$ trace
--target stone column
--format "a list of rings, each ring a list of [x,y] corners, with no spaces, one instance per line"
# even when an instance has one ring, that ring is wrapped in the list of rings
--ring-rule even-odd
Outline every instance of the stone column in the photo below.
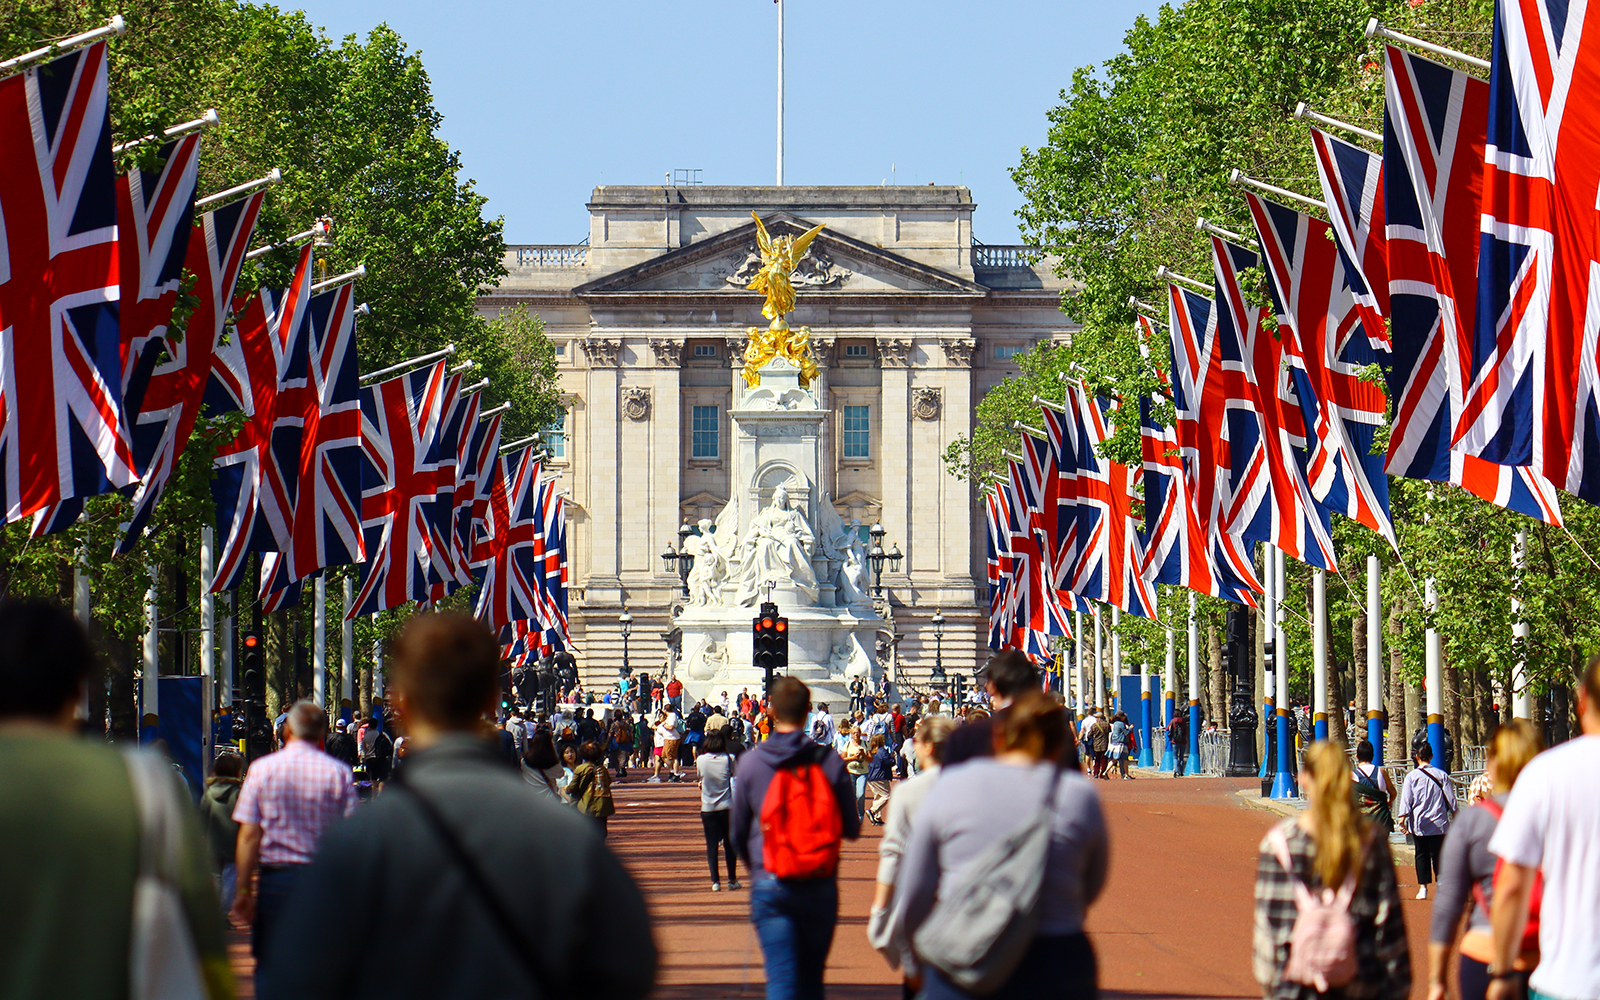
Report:
[[[585,562],[589,569],[585,598],[586,605],[616,605],[620,600],[621,545],[619,476],[623,471],[618,444],[622,404],[620,363],[623,345],[619,338],[593,337],[579,341],[588,365],[581,437],[584,443],[585,505],[589,513],[588,546]]]
[[[881,366],[881,408],[873,436],[873,445],[876,449],[882,507],[881,520],[886,530],[886,549],[898,542],[903,553],[916,546],[911,540],[911,480],[913,464],[910,402],[913,346],[910,338],[879,338],[877,345]],[[902,564],[902,574],[915,562],[909,561]],[[903,584],[903,577],[895,580],[894,586]]]

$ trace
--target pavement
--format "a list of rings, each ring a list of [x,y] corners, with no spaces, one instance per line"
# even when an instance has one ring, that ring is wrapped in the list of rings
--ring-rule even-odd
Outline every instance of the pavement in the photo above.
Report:
[[[1091,908],[1087,927],[1099,959],[1102,995],[1113,1000],[1166,997],[1253,999],[1261,995],[1250,968],[1255,869],[1259,840],[1289,806],[1260,799],[1258,780],[1199,777],[1176,779],[1150,771],[1136,771],[1137,780],[1096,782],[1111,835],[1111,871],[1104,894]],[[650,906],[662,963],[655,996],[661,1000],[752,1000],[763,996],[762,956],[748,918],[748,890],[711,892],[695,785],[626,783],[615,788],[618,811],[610,822],[610,845],[641,885]],[[838,1000],[898,1000],[899,979],[865,941],[865,924],[873,891],[879,828],[869,825],[860,840],[846,843],[842,858],[840,918],[826,976],[828,997]],[[1415,900],[1415,878],[1408,863],[1398,867],[1413,960],[1413,999],[1425,1000],[1426,932],[1432,902]],[[235,970],[248,972],[247,950],[236,937]],[[241,982],[241,997],[251,996],[248,980]]]

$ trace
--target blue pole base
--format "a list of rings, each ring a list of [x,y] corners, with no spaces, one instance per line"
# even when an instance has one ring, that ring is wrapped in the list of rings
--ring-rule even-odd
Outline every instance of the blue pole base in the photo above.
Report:
[[[1374,763],[1379,766],[1384,766],[1384,727],[1381,718],[1369,718],[1367,722],[1367,739],[1372,744],[1374,752]]]
[[[1190,716],[1189,723],[1189,754],[1186,775],[1201,775],[1199,739],[1202,723],[1202,713],[1199,705],[1192,705],[1189,709]]]
[[[1264,726],[1275,717],[1274,705],[1271,701],[1263,702],[1262,718]],[[1269,765],[1267,759],[1269,755],[1263,751],[1260,771],[1258,776],[1262,778],[1268,777],[1270,773],[1268,769]],[[1264,730],[1270,734],[1271,728]]]
[[[1145,696],[1141,698],[1140,715],[1140,735],[1141,743],[1137,766],[1148,768],[1156,766],[1151,745],[1153,737],[1153,721],[1152,716],[1155,709],[1146,691]]]
[[[1159,770],[1164,773],[1170,773],[1174,770],[1175,760],[1173,752],[1170,743],[1164,743],[1162,756]]]
[[[1274,799],[1292,799],[1298,797],[1293,776],[1286,772],[1280,771],[1275,776],[1270,797]]]
[[[1445,769],[1446,764],[1444,754],[1444,728],[1442,722],[1429,721],[1427,725],[1428,741],[1433,751],[1432,765],[1437,768]]]
[[[1327,720],[1324,718],[1315,721],[1313,727],[1313,737],[1314,741],[1322,741],[1328,738],[1329,727]]]

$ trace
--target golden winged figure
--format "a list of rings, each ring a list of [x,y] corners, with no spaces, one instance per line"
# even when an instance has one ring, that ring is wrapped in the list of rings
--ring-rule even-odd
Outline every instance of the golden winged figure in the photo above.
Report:
[[[796,238],[782,235],[771,238],[758,214],[751,212],[757,228],[757,240],[763,265],[746,288],[763,293],[766,297],[762,312],[771,322],[766,332],[754,327],[746,329],[751,339],[745,354],[744,377],[749,387],[760,385],[759,368],[775,357],[782,357],[801,369],[800,382],[806,387],[821,373],[810,352],[808,328],[791,329],[784,317],[795,309],[795,294],[790,276],[806,255],[809,245],[826,224],[819,224]]]

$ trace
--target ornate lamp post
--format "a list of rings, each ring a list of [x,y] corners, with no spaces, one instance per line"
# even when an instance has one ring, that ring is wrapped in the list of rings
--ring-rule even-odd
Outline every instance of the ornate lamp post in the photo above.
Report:
[[[618,622],[623,640],[623,659],[620,674],[623,679],[631,676],[631,668],[629,664],[629,639],[633,623],[633,618],[624,605],[621,613],[618,618]]]
[[[942,637],[945,624],[945,619],[941,610],[937,608],[930,621],[933,627],[936,641],[936,657],[933,676],[942,682],[946,676],[942,663]]]
[[[881,578],[885,563],[889,563],[890,572],[897,572],[903,557],[896,542],[887,554],[881,544],[887,532],[879,522],[875,522],[868,531],[873,543],[867,555],[874,574],[874,597],[882,598],[882,589]]]
[[[671,573],[675,570],[680,579],[684,597],[690,596],[686,578],[692,569],[696,557],[687,551],[687,540],[695,531],[687,521],[678,529],[679,543],[676,550],[669,541],[665,551],[661,553],[667,572]]]

